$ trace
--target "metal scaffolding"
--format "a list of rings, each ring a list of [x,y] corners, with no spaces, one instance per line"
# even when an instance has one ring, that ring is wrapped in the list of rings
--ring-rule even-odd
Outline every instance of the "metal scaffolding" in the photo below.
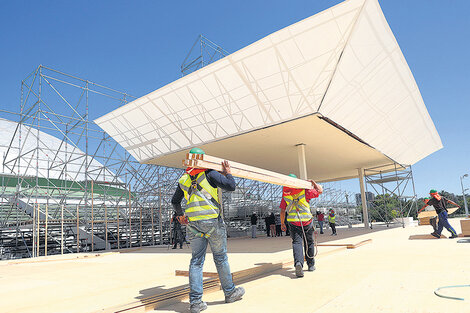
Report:
[[[165,245],[171,242],[171,217],[173,213],[171,199],[183,170],[153,165],[141,164],[106,133],[92,121],[101,114],[100,110],[118,107],[134,99],[132,95],[40,65],[21,82],[21,100],[19,113],[1,111],[14,116],[13,121],[1,120],[4,124],[11,128],[11,140],[3,146],[3,168],[0,195],[0,259],[16,258],[100,250],[139,247],[149,245]],[[249,217],[254,211],[261,219],[272,213],[278,213],[283,187],[244,179],[236,179],[237,188],[235,192],[223,193],[223,216],[228,226],[229,236],[245,235],[250,226]],[[222,57],[229,53],[200,35],[181,67],[181,73],[185,75]],[[350,223],[348,193],[326,184],[324,195],[312,202],[315,208],[346,208],[347,223]],[[259,222],[259,230],[264,230],[264,224]]]
[[[404,218],[415,215],[417,211],[417,198],[414,183],[412,170],[411,166],[405,165],[394,163],[394,171],[384,172],[375,168],[364,169],[366,185],[366,190],[372,192],[375,196],[367,201],[371,221],[375,220],[384,222],[388,225],[394,222],[401,223],[404,228]]]

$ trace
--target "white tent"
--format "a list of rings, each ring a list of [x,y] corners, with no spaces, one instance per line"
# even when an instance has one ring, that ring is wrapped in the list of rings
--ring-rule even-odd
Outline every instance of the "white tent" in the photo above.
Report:
[[[298,151],[304,149],[309,177],[319,180],[333,180],[358,176],[358,168],[386,166],[392,163],[411,165],[442,147],[439,136],[428,113],[412,74],[377,1],[373,0],[349,0],[276,32],[226,57],[119,108],[95,121],[140,162],[180,167],[185,154],[190,147],[199,146],[209,154],[284,173],[298,173]]]

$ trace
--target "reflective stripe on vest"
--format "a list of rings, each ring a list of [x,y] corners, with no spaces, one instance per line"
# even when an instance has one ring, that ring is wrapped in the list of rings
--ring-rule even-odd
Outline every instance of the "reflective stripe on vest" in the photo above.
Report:
[[[284,195],[283,197],[286,202],[287,206],[287,221],[290,222],[299,222],[299,221],[303,222],[311,220],[313,217],[311,213],[309,204],[306,200],[305,195],[305,190],[303,190],[299,193],[294,195]],[[300,216],[300,221],[299,219]]]
[[[219,210],[218,193],[217,188],[212,187],[208,181],[205,172],[202,172],[195,176],[191,176],[186,173],[179,179],[179,185],[183,192],[187,203],[187,207],[185,211],[186,216],[188,216],[189,221],[205,220],[217,218],[219,215]]]

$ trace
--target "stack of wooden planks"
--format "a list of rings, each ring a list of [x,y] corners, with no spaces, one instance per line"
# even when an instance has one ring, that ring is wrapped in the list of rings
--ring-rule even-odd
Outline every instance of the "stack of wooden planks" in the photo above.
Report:
[[[463,219],[460,221],[461,225],[462,235],[465,236],[470,236],[470,219]]]
[[[312,184],[308,181],[296,178],[270,171],[247,165],[231,161],[228,160],[231,168],[232,175],[237,177],[260,181],[273,184],[294,188],[303,189],[308,189],[312,188]],[[224,159],[219,158],[207,155],[187,153],[185,161],[183,159],[183,166],[188,167],[210,169],[221,171],[223,170],[222,163]]]

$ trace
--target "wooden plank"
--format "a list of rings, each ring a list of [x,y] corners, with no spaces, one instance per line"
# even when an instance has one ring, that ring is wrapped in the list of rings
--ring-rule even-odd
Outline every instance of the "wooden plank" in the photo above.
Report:
[[[228,160],[227,160],[232,168],[235,168],[247,171],[267,175],[265,176],[275,177],[284,180],[288,180],[295,184],[300,183],[306,182],[304,180],[296,178],[283,174],[271,171],[240,163]],[[226,160],[217,157],[206,155],[197,154],[193,154],[187,153],[187,159],[199,159],[204,161],[211,162],[216,164],[220,164]]]
[[[462,235],[465,236],[470,236],[470,219],[463,219],[460,221],[461,225]]]
[[[435,210],[431,210],[433,211],[423,211],[418,214],[418,219],[425,218],[427,217],[428,218],[437,216],[437,214]],[[451,208],[447,209],[449,215],[453,213],[459,209],[460,208],[455,207],[453,208]]]
[[[189,271],[185,270],[175,270],[175,276],[178,276],[189,277]],[[203,277],[207,277],[218,278],[218,273],[216,272],[203,272]]]
[[[312,188],[312,184],[308,181],[298,180],[300,182],[296,183],[289,179],[281,179],[276,177],[268,176],[263,174],[251,172],[236,168],[231,168],[232,175],[243,178],[255,180],[278,185],[301,189],[308,189]],[[202,160],[185,160],[183,164],[186,166],[197,168],[204,168],[222,171],[222,165],[204,161]],[[286,176],[290,178],[292,177]]]
[[[419,235],[411,235],[409,238],[409,240],[422,240],[435,239],[439,239],[429,234],[421,234]],[[441,234],[441,237],[439,238],[447,238],[446,236]]]
[[[368,240],[364,240],[358,243],[347,247],[347,249],[354,249],[364,245],[372,242],[372,239],[366,239]]]

